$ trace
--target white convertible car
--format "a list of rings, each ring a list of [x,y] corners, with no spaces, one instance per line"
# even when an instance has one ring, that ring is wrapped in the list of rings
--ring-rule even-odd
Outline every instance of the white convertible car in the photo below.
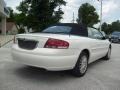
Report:
[[[27,65],[38,67],[48,70],[53,71],[67,70],[71,70],[75,76],[82,76],[86,73],[88,66],[88,64],[98,59],[103,58],[107,60],[109,60],[111,55],[111,43],[103,36],[101,32],[95,29],[91,28],[87,28],[83,25],[78,24],[62,23],[63,24],[59,24],[53,25],[51,26],[39,33],[21,34],[16,35],[15,39],[14,40],[14,44],[12,48],[12,56],[14,60],[20,63]]]

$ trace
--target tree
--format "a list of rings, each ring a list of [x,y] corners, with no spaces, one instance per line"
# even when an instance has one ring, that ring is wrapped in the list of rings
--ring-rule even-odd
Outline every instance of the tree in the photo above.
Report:
[[[15,13],[14,16],[14,20],[16,23],[19,29],[23,29],[25,23],[25,19],[26,17],[23,13],[19,14]]]
[[[118,20],[116,21],[115,21],[110,24],[107,24],[105,21],[102,25],[102,29],[106,34],[110,34],[115,31],[120,31],[120,21]]]
[[[120,31],[120,21],[118,20],[114,22],[112,22],[110,30],[111,29],[113,31]]]
[[[91,5],[88,3],[84,3],[86,4],[82,4],[79,9],[78,12],[78,17],[77,22],[80,23],[84,24],[88,26],[93,27],[93,25],[98,23],[99,21],[99,15],[97,13],[95,8],[93,8],[95,7]]]
[[[14,20],[14,16],[13,9],[11,7],[7,7],[10,13],[9,16],[9,18],[7,18],[7,22],[13,22]]]
[[[18,11],[20,11],[19,15],[16,17],[18,18],[16,18],[20,25],[21,23],[23,27],[24,26],[27,26],[29,28],[33,28],[35,30],[40,31],[47,27],[48,26],[52,24],[59,23],[59,22],[62,18],[62,16],[64,13],[60,7],[62,5],[66,5],[66,2],[63,0],[24,0],[24,2],[23,0],[17,8]],[[21,16],[22,14],[22,18]]]
[[[109,30],[109,23],[108,25],[105,21],[102,25],[102,32],[103,30],[106,34],[110,33]]]

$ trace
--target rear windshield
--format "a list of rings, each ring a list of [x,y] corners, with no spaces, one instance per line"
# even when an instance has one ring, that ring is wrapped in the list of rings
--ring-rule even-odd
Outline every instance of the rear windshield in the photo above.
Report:
[[[42,33],[48,33],[61,34],[70,34],[70,33],[72,29],[72,27],[66,26],[53,26],[51,27],[50,27],[42,31]]]
[[[48,28],[42,31],[42,33],[46,33],[59,34],[66,34],[75,35],[84,36],[88,36],[88,33],[86,28],[85,28],[81,25],[57,25],[59,26],[56,25],[54,26],[48,27]]]

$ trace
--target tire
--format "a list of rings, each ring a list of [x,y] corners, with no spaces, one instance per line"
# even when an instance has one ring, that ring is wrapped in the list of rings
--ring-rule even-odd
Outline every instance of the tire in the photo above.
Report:
[[[83,52],[82,52],[79,57],[77,62],[73,70],[72,69],[72,74],[77,77],[81,77],[84,76],[87,70],[88,66],[88,57],[87,53]]]
[[[104,60],[110,60],[111,54],[111,48],[109,47],[108,51],[105,57],[104,56]]]

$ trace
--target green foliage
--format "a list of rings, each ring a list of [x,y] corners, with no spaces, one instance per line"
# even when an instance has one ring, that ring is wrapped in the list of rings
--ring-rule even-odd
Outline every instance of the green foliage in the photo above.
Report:
[[[14,19],[19,28],[19,29],[23,28],[23,27],[25,23],[25,18],[26,20],[25,16],[26,15],[22,13],[18,14],[15,13],[14,15]]]
[[[7,7],[10,13],[9,18],[7,18],[7,22],[14,22],[14,16],[13,9],[11,7]]]
[[[60,6],[63,5],[64,5],[67,3],[63,0],[24,0],[24,2],[23,0],[17,8],[18,12],[19,11],[21,12],[14,17],[16,17],[15,19],[18,25],[21,26],[27,26],[28,28],[32,28],[37,31],[40,31],[47,27],[47,26],[55,23],[60,23],[58,22],[62,19],[62,15],[65,13],[61,10]]]
[[[20,34],[25,33],[25,30],[21,28],[21,29],[18,30],[19,35]]]
[[[109,29],[109,26],[105,21],[102,25],[102,32],[103,30],[106,34],[110,33]]]
[[[120,31],[120,21],[118,20],[114,22],[113,22],[110,24],[105,23],[105,21],[102,25],[102,29],[106,34],[110,34],[115,31]]]
[[[93,27],[93,25],[98,23],[99,21],[99,17],[97,13],[95,8],[93,8],[95,7],[91,5],[88,3],[84,3],[86,4],[82,4],[79,9],[78,12],[78,17],[77,21],[78,23],[82,23],[90,27]]]

